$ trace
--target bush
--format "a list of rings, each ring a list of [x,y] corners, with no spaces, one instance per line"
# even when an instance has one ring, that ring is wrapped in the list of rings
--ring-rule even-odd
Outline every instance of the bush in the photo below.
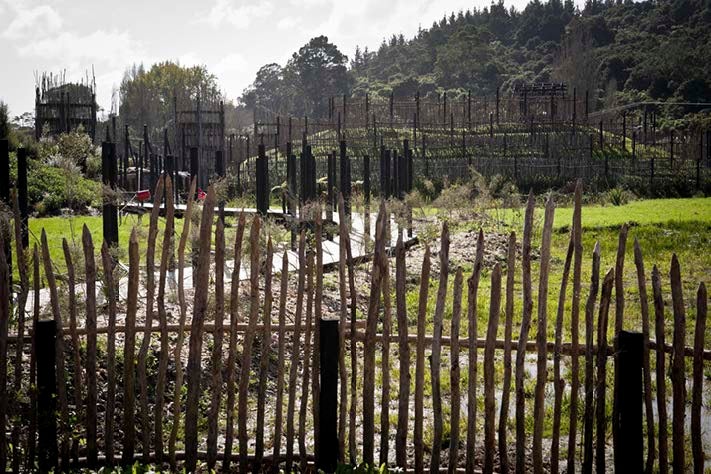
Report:
[[[101,183],[79,176],[74,178],[70,187],[64,170],[49,165],[40,165],[35,168],[31,168],[28,174],[28,196],[31,204],[39,215],[56,215],[60,213],[62,208],[69,208],[76,212],[84,212],[88,206],[100,206],[102,202]]]
[[[438,198],[444,186],[442,180],[438,178],[433,178],[429,179],[425,178],[421,178],[416,180],[414,187],[416,191],[420,194],[425,203],[429,203]]]
[[[609,190],[607,194],[608,200],[613,206],[620,206],[628,203],[632,197],[630,192],[620,187],[616,187]]]

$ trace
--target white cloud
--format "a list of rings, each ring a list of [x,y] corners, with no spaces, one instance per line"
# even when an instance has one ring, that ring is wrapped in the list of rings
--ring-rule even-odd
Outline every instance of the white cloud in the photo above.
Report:
[[[221,58],[215,66],[214,68],[214,72],[219,75],[230,72],[238,72],[242,71],[246,68],[248,64],[246,59],[241,54],[237,53],[231,53]]]
[[[87,35],[79,35],[73,32],[63,32],[55,36],[30,42],[18,47],[18,53],[22,56],[32,56],[42,58],[56,58],[62,61],[90,61],[127,64],[137,61],[142,55],[142,51],[140,45],[132,39],[127,32],[97,30]]]
[[[217,0],[206,16],[201,21],[217,27],[225,23],[239,29],[244,29],[249,27],[254,19],[266,18],[270,16],[274,10],[273,4],[268,0],[263,0],[252,2],[237,0]]]
[[[199,59],[198,56],[193,52],[191,51],[186,53],[182,54],[177,58],[177,62],[182,66],[189,67],[203,65],[204,61]]]
[[[16,4],[15,9],[16,15],[2,35],[5,38],[16,40],[34,36],[45,36],[55,33],[61,29],[63,22],[61,17],[57,11],[50,5],[41,5],[33,7],[27,7],[23,4]]]
[[[97,102],[107,108],[110,107],[112,90],[120,84],[126,68],[135,63],[152,64],[154,58],[147,56],[141,43],[134,40],[128,32],[97,30],[86,35],[80,35],[74,32],[62,32],[50,38],[41,39],[18,45],[17,50],[18,55],[30,59],[39,69],[65,71],[68,80],[76,80],[83,77],[89,71],[96,70]]]
[[[277,29],[282,30],[289,30],[297,26],[297,21],[295,17],[291,16],[286,16],[278,21],[276,27],[277,25]]]

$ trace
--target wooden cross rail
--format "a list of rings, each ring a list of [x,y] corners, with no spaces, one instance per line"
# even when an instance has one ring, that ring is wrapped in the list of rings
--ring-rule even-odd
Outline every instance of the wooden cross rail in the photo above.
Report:
[[[241,323],[234,326],[222,326],[221,331],[230,332],[235,328],[237,333],[245,333],[248,328],[248,324]],[[561,354],[572,355],[572,342],[562,342],[561,347]],[[537,352],[536,341],[532,340],[526,343],[526,352]],[[461,336],[458,343],[461,349],[467,349],[471,346],[468,341]],[[400,336],[396,333],[391,333],[388,338],[390,344],[398,343]],[[451,346],[453,340],[448,336],[442,336],[441,340],[442,346]],[[177,333],[180,329],[180,325],[167,325],[167,333]],[[215,331],[215,323],[208,323],[202,328],[206,332],[211,333]],[[660,346],[656,341],[650,339],[648,346],[650,350],[659,350]],[[685,357],[694,357],[694,348],[686,346],[684,351]],[[673,345],[666,342],[663,346],[663,352],[673,354]],[[408,334],[408,344],[416,345],[417,340],[417,334]],[[495,339],[495,349],[504,349],[505,341],[501,339]],[[108,334],[109,327],[104,326],[96,328],[96,334]],[[23,344],[31,343],[32,337],[32,330],[30,329],[28,334],[23,337]],[[365,341],[365,333],[358,330],[355,334],[355,340]],[[476,344],[477,348],[486,348],[486,339],[478,338]],[[703,360],[711,362],[711,350],[703,350]],[[424,335],[424,340],[427,347],[433,343],[433,335]],[[76,333],[80,336],[86,336],[88,331],[85,327],[78,327]],[[8,344],[17,344],[17,334],[9,334]],[[138,326],[133,330],[138,335],[146,332],[146,326]],[[125,334],[125,326],[117,325],[115,329],[116,334]],[[295,324],[286,324],[283,329],[287,332],[294,332]],[[160,333],[162,329],[158,326],[152,326],[147,330],[152,333]],[[259,323],[254,329],[258,332],[264,332],[265,325]],[[555,348],[555,342],[549,341],[546,347],[552,352]],[[356,327],[363,329],[366,321],[361,320],[356,322]],[[278,334],[278,327],[271,325],[269,333]],[[383,334],[376,334],[374,339],[378,342],[383,342]],[[607,347],[607,356],[614,356],[613,347]],[[352,337],[352,331],[348,327],[345,331],[346,337]],[[185,325],[184,332],[190,333],[191,325]],[[597,345],[592,345],[592,353],[597,354]],[[581,347],[578,354],[585,356],[584,351]],[[65,328],[65,336],[69,336],[68,328]],[[516,351],[517,347],[513,345],[511,350]]]

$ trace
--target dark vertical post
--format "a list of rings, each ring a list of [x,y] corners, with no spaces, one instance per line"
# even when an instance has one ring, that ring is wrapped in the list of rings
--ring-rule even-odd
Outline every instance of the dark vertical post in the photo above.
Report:
[[[290,141],[286,143],[287,176],[287,190],[289,198],[289,211],[290,215],[294,216],[296,212],[296,207],[295,200],[297,191],[296,180],[296,158],[292,150],[292,144]]]
[[[128,174],[130,146],[129,131],[128,125],[125,125],[124,134],[124,151],[122,171],[122,185],[126,190],[128,187]]]
[[[314,157],[312,153],[312,149],[311,145],[306,145],[305,162],[305,167],[306,171],[305,175],[306,183],[306,190],[305,197],[307,201],[313,201],[316,197],[316,184],[315,161]]]
[[[489,126],[490,138],[494,139],[493,138],[494,134],[493,129],[493,116],[491,112],[490,111],[489,118]],[[497,103],[498,105],[498,100]]]
[[[627,117],[626,112],[622,114],[623,121],[622,126],[622,151],[624,152],[627,150],[626,145],[626,134],[627,130],[626,121]]]
[[[7,206],[11,208],[10,197],[10,174],[9,151],[9,141],[3,138],[0,142],[0,200],[7,204]]]
[[[403,191],[407,192],[411,191],[410,186],[410,160],[411,152],[409,142],[406,138],[403,142],[403,156],[402,158],[404,162],[403,167],[403,171],[401,179],[403,180]]]
[[[336,153],[337,152],[333,151],[329,153],[328,152],[327,157],[328,173],[326,173],[331,175],[327,177],[330,182],[330,195],[327,195],[328,203],[328,207],[330,211],[336,211],[337,209],[338,184],[337,181],[337,162]]]
[[[199,171],[198,147],[191,147],[189,152],[190,156],[190,180],[197,179]]]
[[[424,162],[425,171],[424,173],[426,178],[429,178],[429,162],[426,153],[426,135],[422,135],[422,158]]]
[[[116,155],[116,143],[102,142],[102,178],[104,185],[109,186],[112,190],[116,189],[117,168]],[[103,237],[109,246],[118,245],[119,241],[118,234],[118,211],[117,206],[113,203],[108,201],[103,204]]]
[[[471,130],[471,90],[469,90],[467,96],[467,115],[468,129]]]
[[[265,147],[263,143],[258,146],[258,156],[256,162],[256,190],[257,210],[261,215],[266,215],[269,208],[269,191],[268,168],[267,160],[265,152]]]
[[[12,204],[10,198],[10,174],[9,151],[9,142],[6,138],[0,141],[0,204],[4,203],[8,209],[12,209]],[[12,275],[11,265],[12,259],[12,251],[11,238],[4,239],[4,249],[10,271],[10,275]]]
[[[147,125],[144,124],[143,129],[143,147],[144,151],[143,156],[143,160],[148,161],[149,173],[149,188],[152,192],[154,189],[154,185],[155,177],[154,179],[153,161],[150,155],[150,146],[148,134]]]
[[[370,159],[369,155],[364,155],[363,160],[363,187],[364,201],[366,205],[370,204],[371,185],[370,178]]]
[[[16,185],[18,192],[18,200],[22,226],[21,232],[22,238],[22,244],[25,249],[29,246],[29,240],[28,219],[29,215],[28,202],[28,173],[27,160],[28,150],[25,148],[19,148],[17,151],[17,181]]]
[[[57,410],[56,404],[57,396],[56,363],[56,321],[52,319],[37,321],[34,333],[37,362],[37,413],[39,437],[38,446],[38,462],[39,472],[48,472],[58,467],[57,424],[56,416]]]
[[[175,179],[175,175],[176,161],[174,156],[169,154],[165,158],[165,171],[166,175],[170,177],[174,188],[176,187]]]
[[[390,150],[383,150],[383,164],[381,168],[381,193],[386,199],[390,197],[391,185],[390,183],[391,179],[391,168],[390,161],[391,154]]]
[[[410,192],[412,191],[414,184],[414,166],[413,151],[412,149],[408,149],[407,163],[408,177],[407,191]]]
[[[575,132],[577,115],[577,90],[574,86],[573,91],[572,112],[572,127],[573,133]]]
[[[332,213],[333,209],[334,200],[335,174],[335,162],[333,158],[334,154],[330,152],[327,156],[327,211]]]
[[[674,148],[675,134],[674,130],[670,130],[670,170],[673,170],[674,158]]]
[[[400,161],[397,150],[393,149],[391,157],[392,165],[392,190],[391,195],[399,199],[400,197],[400,178],[399,174],[400,170]]]
[[[343,195],[346,215],[351,215],[351,191],[350,168],[349,158],[347,155],[347,148],[346,141],[342,140],[340,143],[340,190]]]
[[[316,450],[316,464],[318,469],[327,472],[334,472],[337,466],[337,461],[339,452],[337,426],[339,351],[339,321],[320,319],[319,324],[319,337],[320,366],[319,417],[319,435]]]
[[[587,89],[585,92],[585,119],[587,123],[589,112],[589,92]]]
[[[618,447],[622,455],[615,455],[615,472],[643,472],[643,393],[642,360],[644,344],[643,334],[623,331],[618,333],[618,355],[620,376],[617,381],[622,385],[616,393],[620,396],[616,403],[619,408],[619,416],[617,429],[618,435]]]
[[[223,152],[222,150],[215,150],[215,172],[218,177],[225,177],[225,170]]]
[[[497,87],[496,92],[496,120],[497,126],[500,122],[500,91],[499,87]]]

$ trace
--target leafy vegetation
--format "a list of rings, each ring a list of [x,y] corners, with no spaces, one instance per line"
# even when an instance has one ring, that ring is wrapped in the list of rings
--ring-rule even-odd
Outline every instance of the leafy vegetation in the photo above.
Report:
[[[402,34],[385,39],[376,51],[357,48],[345,76],[342,54],[324,37],[315,38],[297,52],[284,68],[276,64],[264,66],[242,98],[243,104],[296,114],[321,111],[324,105],[304,89],[304,84],[291,78],[305,64],[309,64],[308,77],[324,85],[319,95],[361,94],[412,96],[417,92],[426,97],[447,92],[453,99],[470,91],[474,95],[492,95],[499,86],[505,94],[521,83],[563,81],[583,94],[587,89],[593,106],[602,107],[641,101],[707,102],[711,101],[711,63],[708,50],[711,3],[704,0],[673,0],[634,2],[588,0],[581,9],[570,0],[532,0],[522,11],[506,7],[502,0],[483,8],[452,13],[407,40]],[[672,120],[700,110],[693,107],[668,105],[661,114]]]

